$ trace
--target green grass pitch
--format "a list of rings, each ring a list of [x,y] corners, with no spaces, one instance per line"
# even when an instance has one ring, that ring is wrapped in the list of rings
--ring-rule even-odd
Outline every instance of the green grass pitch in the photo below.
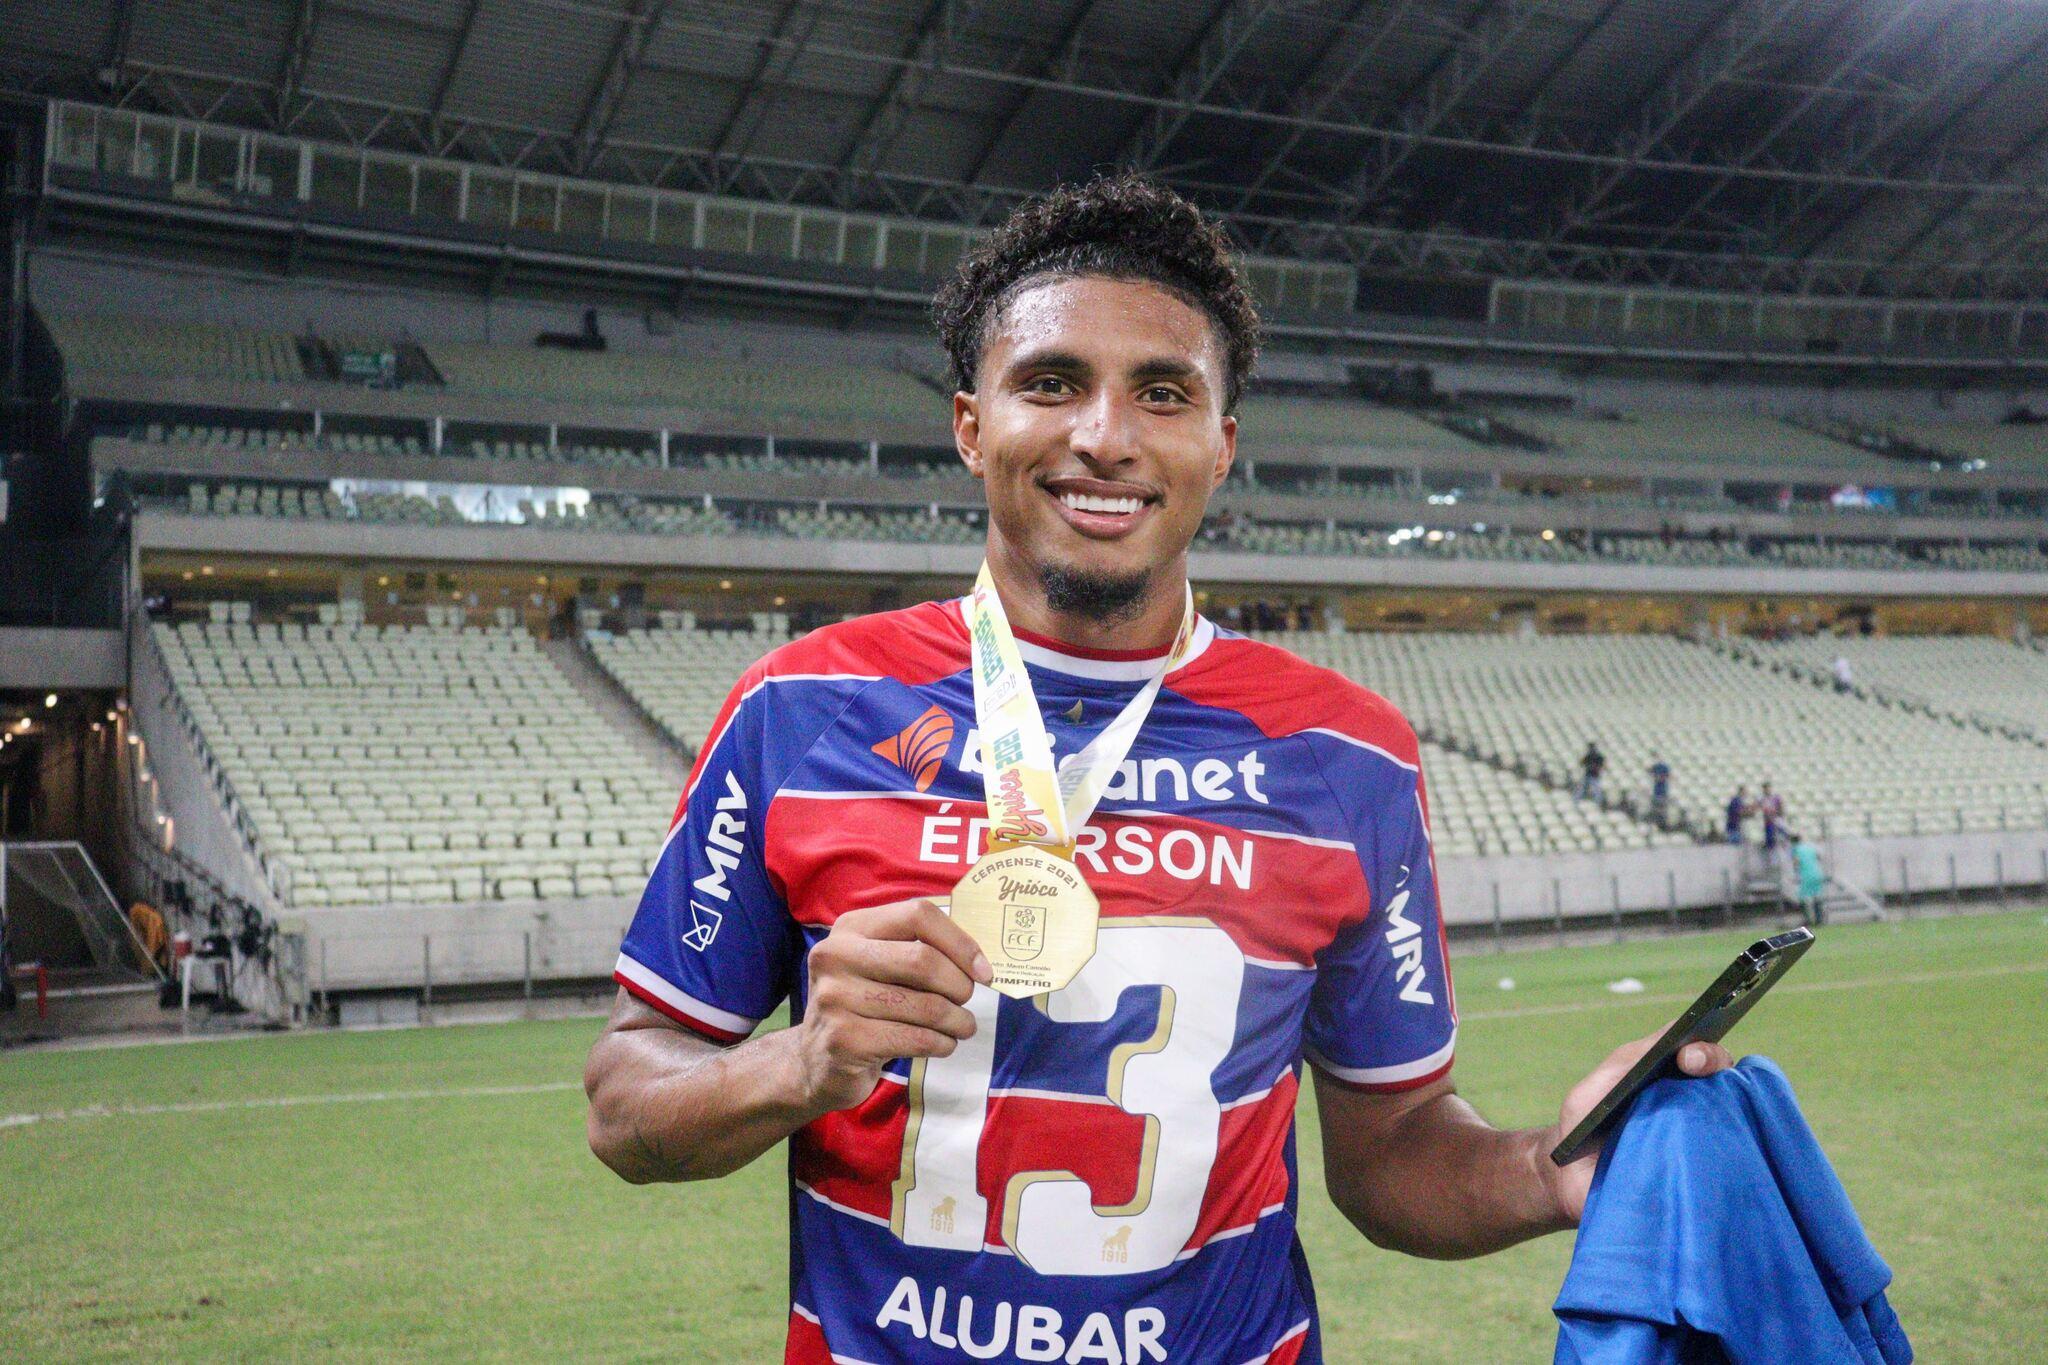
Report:
[[[711,1186],[631,1188],[586,1153],[578,1074],[595,1022],[582,1020],[10,1055],[0,1065],[0,1186],[9,1196],[0,1253],[0,1356],[22,1360],[356,1358],[779,1360],[785,1301],[785,1206],[779,1157]],[[1896,1279],[1892,1297],[1925,1361],[2038,1360],[2048,1298],[2048,914],[2038,910],[1833,929],[1733,1040],[1781,1061]],[[1655,1028],[1752,934],[1739,933],[1500,955],[1469,946],[1456,959],[1464,1024],[1457,1072],[1463,1091],[1499,1124],[1547,1122],[1564,1088],[1615,1043]],[[1322,1194],[1312,1105],[1302,1115],[1303,1235],[1316,1271],[1332,1361],[1547,1361],[1554,1335],[1549,1308],[1570,1254],[1561,1236],[1480,1261],[1445,1265],[1379,1252],[1341,1223]],[[1616,997],[1604,984],[1626,974],[1644,981],[1644,994]]]

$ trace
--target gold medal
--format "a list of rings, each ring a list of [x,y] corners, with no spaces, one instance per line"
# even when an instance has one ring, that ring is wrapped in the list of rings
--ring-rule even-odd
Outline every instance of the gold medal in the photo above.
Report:
[[[1185,588],[1181,626],[1160,667],[1106,728],[1066,762],[1056,765],[1040,708],[986,562],[966,605],[977,726],[983,738],[983,782],[988,808],[989,848],[953,888],[949,913],[975,940],[992,963],[995,991],[1018,999],[1064,988],[1096,951],[1099,902],[1072,860],[1076,839],[1134,741],[1168,671],[1189,652],[1196,621],[1191,591]]]
[[[952,889],[949,914],[985,950],[993,969],[992,989],[1018,999],[1060,989],[1069,983],[1095,952],[1099,914],[1098,901],[1073,862],[1035,844],[1001,847],[984,854]]]

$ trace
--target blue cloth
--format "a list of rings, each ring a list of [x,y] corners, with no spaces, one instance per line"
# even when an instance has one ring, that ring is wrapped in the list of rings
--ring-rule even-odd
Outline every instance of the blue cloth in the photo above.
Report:
[[[1842,1186],[1806,1124],[1783,1072],[1767,1058],[1752,1057],[1711,1079],[1671,1078],[1646,1088],[1600,1158],[1568,1274],[1554,1308],[1561,1323],[1555,1365],[1906,1365],[1912,1349],[1884,1294],[1892,1273],[1868,1241]]]

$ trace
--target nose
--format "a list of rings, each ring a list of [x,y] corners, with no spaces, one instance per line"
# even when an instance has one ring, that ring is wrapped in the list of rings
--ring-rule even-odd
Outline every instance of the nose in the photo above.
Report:
[[[1081,405],[1070,433],[1070,449],[1094,467],[1109,468],[1129,463],[1138,456],[1140,438],[1139,415],[1131,403],[1107,385],[1092,392]]]

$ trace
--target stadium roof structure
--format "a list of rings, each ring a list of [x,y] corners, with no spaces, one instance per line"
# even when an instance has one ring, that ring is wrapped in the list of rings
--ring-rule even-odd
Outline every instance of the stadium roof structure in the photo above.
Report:
[[[1111,164],[1144,168],[1223,215],[1248,251],[1342,262],[1393,275],[1570,280],[1829,296],[2028,299],[2048,291],[2048,5],[2010,0],[1066,0],[1001,4],[963,0],[75,0],[0,10],[0,79],[14,94],[78,98],[338,141],[639,184],[974,224],[991,222],[1023,195]]]

